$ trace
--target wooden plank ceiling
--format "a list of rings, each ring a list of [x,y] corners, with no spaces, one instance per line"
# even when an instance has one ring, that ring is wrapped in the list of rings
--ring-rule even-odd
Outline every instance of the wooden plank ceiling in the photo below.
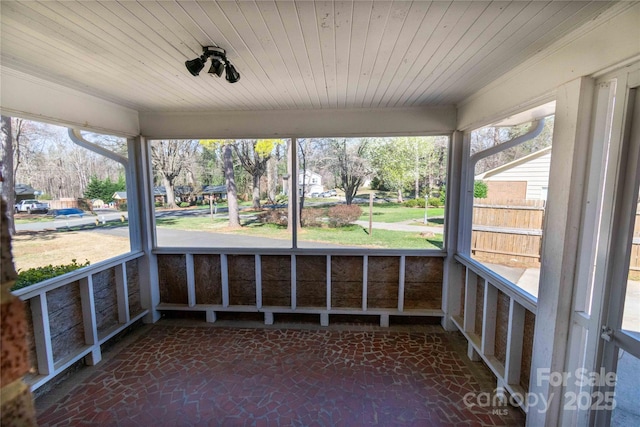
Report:
[[[98,96],[141,111],[179,111],[405,107],[455,104],[612,5],[608,1],[453,1],[211,1],[1,1],[1,65]],[[235,85],[207,74],[208,64],[198,78],[190,75],[183,62],[201,55],[203,45],[217,45],[227,50],[228,57],[242,76]]]

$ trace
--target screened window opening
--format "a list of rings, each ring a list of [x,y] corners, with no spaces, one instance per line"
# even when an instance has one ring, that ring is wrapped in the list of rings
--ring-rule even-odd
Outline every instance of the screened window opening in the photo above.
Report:
[[[509,127],[489,126],[471,132],[471,146],[473,174],[473,203],[472,230],[470,256],[536,298],[539,282],[544,219],[549,182],[554,115],[550,115],[537,121]],[[515,140],[520,141],[514,145],[509,142]]]
[[[8,200],[13,196],[12,206],[8,213],[12,215],[15,228],[12,245],[15,266],[19,273],[18,287],[29,286],[50,278],[130,252],[126,172],[127,140],[119,137],[82,132],[81,136],[87,141],[117,154],[124,163],[108,158],[78,144],[71,139],[67,128],[18,118],[10,118],[12,135],[10,156],[13,164],[13,188],[7,187],[7,176],[3,184],[3,197]]]

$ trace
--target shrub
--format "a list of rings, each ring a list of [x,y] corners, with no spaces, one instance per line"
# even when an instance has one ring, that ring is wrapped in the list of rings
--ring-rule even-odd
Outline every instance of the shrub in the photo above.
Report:
[[[161,208],[165,206],[164,205],[162,202],[156,201],[155,203],[155,207],[157,208]]]
[[[328,209],[329,222],[330,226],[335,227],[340,227],[348,225],[356,221],[362,214],[362,209],[357,205],[337,205]]]
[[[425,206],[425,200],[421,198],[422,199],[410,199],[404,202],[403,201],[403,206],[413,208],[424,208]]]
[[[287,226],[288,220],[288,212],[283,209],[271,209],[260,213],[257,217],[260,222],[267,224],[274,224],[280,226]]]
[[[65,265],[58,265],[56,266],[50,265],[42,267],[33,268],[23,271],[19,271],[15,285],[10,289],[13,291],[38,283],[51,278],[56,277],[89,265],[91,263],[87,260],[82,264],[77,264],[76,259],[72,259],[72,263]]]
[[[121,211],[126,211],[128,210],[127,203],[121,203],[118,205],[118,209]]]
[[[322,225],[322,219],[325,215],[325,210],[317,208],[304,208],[301,212],[300,220],[303,227],[317,227]]]
[[[474,181],[474,198],[487,198],[488,194],[488,188],[487,184],[483,181]]]
[[[428,202],[429,206],[436,207],[440,206],[441,205],[441,201],[440,198],[436,197],[430,197],[428,200]]]
[[[190,207],[190,203],[186,202],[181,202],[179,206],[179,207],[183,208],[187,208]]]

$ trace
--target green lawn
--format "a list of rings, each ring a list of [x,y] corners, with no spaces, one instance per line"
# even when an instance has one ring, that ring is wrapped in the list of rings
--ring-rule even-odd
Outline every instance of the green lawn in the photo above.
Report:
[[[348,227],[336,228],[307,227],[298,232],[298,241],[328,243],[339,245],[384,248],[409,249],[442,249],[442,234],[433,235],[427,234],[423,236],[419,233],[394,231],[374,229],[371,236],[362,226],[353,225]],[[181,218],[175,220],[158,222],[158,226],[177,229],[222,232],[226,234],[238,234],[288,240],[291,238],[286,227],[270,224],[242,221],[244,226],[240,229],[232,230],[226,228],[227,219],[217,219],[213,222],[208,218]]]
[[[373,221],[375,222],[396,223],[411,220],[420,220],[424,218],[424,208],[410,208],[394,203],[385,203],[383,204],[373,204]],[[440,217],[444,217],[444,208],[429,208],[427,211],[428,218]],[[360,205],[363,211],[363,215],[360,218],[360,220],[369,220],[369,205]]]

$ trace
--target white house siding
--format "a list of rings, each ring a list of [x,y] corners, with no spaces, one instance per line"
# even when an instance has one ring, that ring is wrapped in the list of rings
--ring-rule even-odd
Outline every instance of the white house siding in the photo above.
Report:
[[[512,167],[503,171],[493,174],[489,171],[485,176],[484,181],[527,181],[526,199],[546,199],[547,190],[549,183],[549,173],[550,169],[551,151],[538,157]],[[492,176],[486,177],[489,173]]]

